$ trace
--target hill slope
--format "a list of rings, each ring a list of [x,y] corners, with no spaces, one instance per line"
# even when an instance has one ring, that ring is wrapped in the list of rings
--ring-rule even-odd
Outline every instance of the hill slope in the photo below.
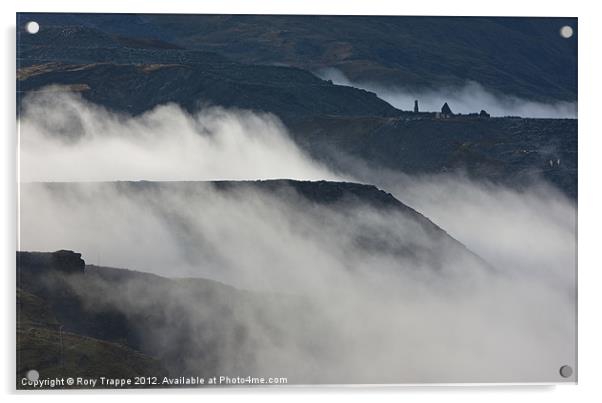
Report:
[[[65,251],[60,251],[53,253],[17,253],[17,380],[17,389],[33,389],[35,388],[22,382],[28,371],[34,369],[38,371],[41,378],[63,378],[76,376],[91,378],[132,378],[136,376],[159,376],[168,374],[158,361],[125,345],[122,340],[115,339],[108,341],[100,335],[91,337],[75,327],[65,323],[66,312],[72,312],[77,307],[73,303],[73,295],[69,295],[68,290],[57,285],[60,279],[83,273],[83,263],[78,254]],[[72,262],[81,262],[81,266],[73,270]],[[77,389],[83,385],[73,385]],[[81,315],[77,320],[85,319]]]
[[[577,96],[577,45],[576,36],[568,40],[561,37],[558,32],[563,25],[571,25],[577,33],[577,19],[571,18],[404,17],[352,16],[181,15],[150,15],[23,14],[17,18],[22,23],[34,18],[43,25],[58,26],[80,25],[97,28],[111,34],[162,40],[191,49],[215,51],[243,63],[282,64],[313,70],[335,66],[353,81],[375,82],[382,85],[415,88],[462,85],[468,80],[477,81],[491,91],[541,101],[575,101]]]
[[[577,198],[577,120],[496,118],[488,119],[427,119],[363,117],[354,118],[338,117],[321,117],[310,120],[297,121],[290,124],[295,140],[313,156],[344,172],[349,172],[357,177],[372,183],[379,183],[377,177],[366,175],[366,166],[377,172],[382,169],[409,174],[438,174],[460,170],[475,179],[484,179],[511,187],[518,188],[543,179],[556,186],[571,198]]]
[[[175,102],[192,112],[207,104],[274,113],[293,131],[296,141],[313,156],[336,168],[360,177],[357,167],[341,164],[341,160],[350,157],[359,158],[363,164],[408,173],[439,173],[457,169],[466,170],[472,177],[521,186],[542,178],[554,184],[570,197],[577,198],[577,120],[487,119],[460,117],[450,120],[438,120],[429,114],[414,114],[398,110],[369,92],[350,87],[335,85],[299,68],[251,64],[231,60],[212,51],[224,51],[232,57],[249,62],[268,63],[260,58],[266,53],[293,56],[275,40],[262,42],[265,46],[254,44],[241,48],[248,57],[232,54],[228,44],[238,43],[232,38],[234,26],[244,34],[263,30],[265,17],[249,16],[234,17],[218,16],[157,16],[169,27],[168,21],[211,21],[200,29],[212,31],[198,40],[200,50],[183,49],[160,39],[176,40],[178,36],[155,35],[143,30],[146,39],[126,37],[116,28],[103,28],[96,23],[104,18],[77,14],[70,17],[69,23],[80,22],[80,26],[61,26],[63,16],[53,14],[39,17],[49,19],[49,24],[37,35],[20,34],[19,40],[18,101],[22,101],[24,95],[51,85],[60,85],[60,91],[78,91],[87,99],[115,111],[140,114],[160,104]],[[336,29],[325,33],[318,26],[313,34],[316,41],[323,35],[339,35],[360,22],[376,36],[391,30],[400,33],[412,26],[421,33],[430,19],[408,19],[412,23],[406,27],[398,27],[398,19],[376,19],[387,24],[372,26],[372,19],[279,17],[274,19],[276,25],[290,21],[290,42],[303,37],[316,21],[331,22]],[[535,35],[536,39],[522,38],[528,47],[547,37],[551,44],[540,51],[559,55],[566,51],[554,47],[563,46],[548,38],[551,28],[562,21],[554,19],[471,19],[467,24],[472,27],[507,29],[519,35]],[[113,19],[117,26],[123,19],[139,21],[137,27],[153,27],[150,16],[123,16]],[[515,79],[528,80],[530,84],[521,81],[520,87],[529,91],[539,85],[528,73],[516,71]],[[436,29],[450,29],[463,20],[433,19]],[[318,55],[302,59],[310,63],[322,63]],[[538,66],[539,60],[534,64],[512,63],[517,68]],[[221,46],[201,45],[219,37]],[[494,77],[505,77],[506,72],[495,72]],[[474,52],[485,46],[474,44]],[[552,90],[554,86],[548,83],[544,87]],[[435,28],[424,40],[437,32]],[[555,64],[545,62],[546,69]],[[370,76],[371,70],[361,70]],[[435,51],[427,46],[425,52]]]
[[[72,204],[77,199],[78,187],[102,192],[112,185],[122,194],[129,193],[140,207],[151,199],[164,206],[166,217],[176,231],[198,250],[210,234],[195,239],[196,229],[183,221],[159,195],[162,191],[170,195],[185,194],[191,200],[206,191],[209,184],[212,192],[230,197],[243,197],[239,209],[269,195],[299,210],[299,200],[304,200],[303,215],[310,224],[314,217],[324,223],[313,230],[327,234],[337,215],[358,228],[357,237],[350,240],[352,247],[372,262],[364,276],[357,266],[342,264],[340,273],[319,270],[320,265],[329,270],[340,263],[325,261],[317,254],[302,267],[310,288],[280,287],[276,290],[248,291],[201,278],[168,278],[141,272],[88,265],[84,266],[79,254],[67,251],[48,253],[17,252],[18,326],[19,373],[35,366],[45,376],[60,374],[82,361],[85,374],[100,374],[108,370],[128,376],[145,366],[145,373],[154,376],[167,372],[172,376],[214,376],[220,374],[241,374],[289,376],[292,383],[308,381],[313,363],[324,359],[323,352],[338,353],[328,347],[331,342],[339,343],[341,331],[325,312],[324,298],[332,298],[340,293],[383,293],[383,285],[377,286],[379,277],[391,283],[391,275],[425,276],[431,283],[437,277],[444,285],[454,277],[461,281],[473,269],[490,271],[490,267],[426,218],[374,186],[331,182],[300,182],[284,180],[278,181],[197,183],[193,182],[171,183],[125,182],[113,184],[26,184],[21,189],[26,193],[34,187],[43,187],[66,194]],[[384,227],[366,225],[353,211],[361,206],[364,215],[382,214],[390,218]],[[292,364],[275,358],[279,351],[296,352],[306,359],[305,363]],[[282,274],[288,270],[300,270],[274,262],[272,269],[261,274],[248,273],[256,277]],[[387,269],[378,264],[378,258],[393,262],[396,274],[387,275]],[[313,380],[319,382],[353,382],[334,375]],[[294,223],[302,237],[311,237],[301,219]],[[256,237],[246,239],[259,249],[269,239]],[[240,269],[245,270],[244,261],[252,257],[241,253],[235,260]],[[87,237],[86,226],[76,223],[77,236]],[[65,355],[52,342],[62,335]],[[116,254],[136,253],[134,245],[126,246]],[[459,274],[450,269],[456,259],[461,262]],[[300,340],[298,335],[312,328],[312,335]],[[405,229],[406,236],[394,236],[399,229]],[[238,232],[245,228],[243,219],[236,227]],[[62,234],[71,230],[66,219]],[[340,358],[332,358],[331,365],[337,366]],[[258,279],[260,284],[270,284],[269,279]],[[321,278],[320,284],[311,282],[312,277]],[[295,245],[289,245],[288,253],[294,253]],[[116,354],[118,358],[108,360],[102,359]],[[112,205],[103,202],[104,208],[110,210]],[[350,235],[338,234],[343,241]],[[309,374],[299,375],[300,367]],[[187,207],[194,210],[195,204],[190,202]],[[348,279],[357,276],[357,283]],[[333,250],[333,257],[341,251]]]

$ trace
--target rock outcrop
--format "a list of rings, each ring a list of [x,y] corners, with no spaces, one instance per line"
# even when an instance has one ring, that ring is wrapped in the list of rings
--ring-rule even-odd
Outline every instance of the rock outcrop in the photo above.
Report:
[[[17,268],[21,270],[36,271],[53,270],[68,273],[84,273],[85,261],[81,258],[81,254],[68,250],[60,250],[53,252],[17,252]]]

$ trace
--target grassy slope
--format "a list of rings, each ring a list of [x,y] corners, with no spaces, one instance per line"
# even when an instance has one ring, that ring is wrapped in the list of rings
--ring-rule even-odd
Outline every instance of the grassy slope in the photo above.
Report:
[[[47,301],[19,288],[17,294],[18,317],[17,324],[17,388],[22,389],[31,388],[21,384],[21,380],[29,370],[36,369],[42,378],[90,377],[131,378],[135,376],[158,376],[167,373],[156,360],[121,344],[109,342],[63,330]]]

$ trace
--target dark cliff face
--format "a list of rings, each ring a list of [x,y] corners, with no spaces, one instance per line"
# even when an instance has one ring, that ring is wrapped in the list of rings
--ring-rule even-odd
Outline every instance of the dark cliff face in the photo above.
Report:
[[[50,270],[67,273],[84,273],[85,261],[81,258],[82,254],[67,250],[60,250],[55,252],[17,252],[17,267],[25,269],[32,272],[39,272],[47,270]]]

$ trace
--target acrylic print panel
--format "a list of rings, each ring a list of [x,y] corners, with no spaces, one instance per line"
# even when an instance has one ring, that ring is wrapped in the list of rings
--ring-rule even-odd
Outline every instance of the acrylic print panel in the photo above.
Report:
[[[216,15],[22,14],[17,15],[17,90],[19,139],[19,233],[17,257],[17,389],[66,388],[202,387],[206,385],[476,383],[553,383],[576,382],[577,20],[573,18],[537,18]]]

